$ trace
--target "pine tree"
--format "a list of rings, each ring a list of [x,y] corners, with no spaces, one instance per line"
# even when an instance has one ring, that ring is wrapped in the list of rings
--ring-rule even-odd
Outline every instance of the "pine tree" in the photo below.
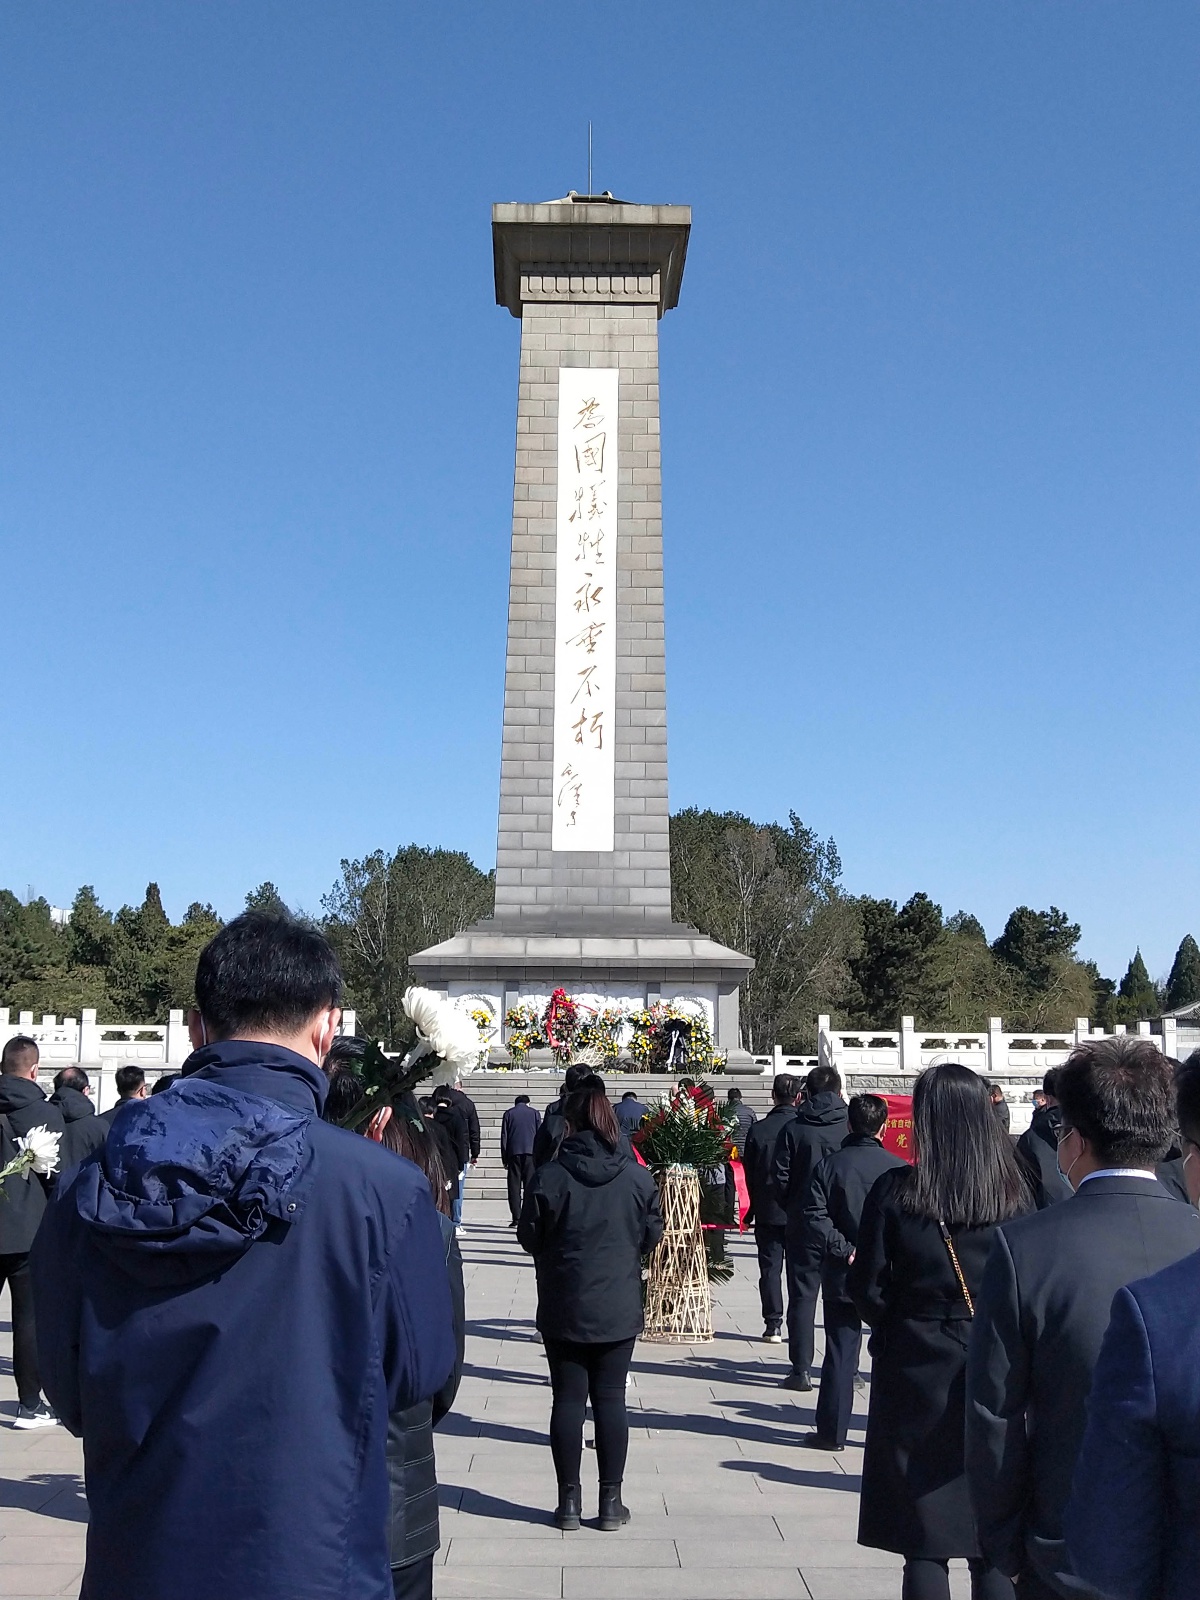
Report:
[[[1168,1009],[1174,1010],[1200,1000],[1200,946],[1190,933],[1183,938],[1175,956],[1167,984],[1166,1001]]]
[[[1157,1015],[1161,1007],[1161,997],[1149,974],[1139,948],[1136,952],[1119,986],[1117,1009],[1120,1020],[1127,1022],[1140,1020]]]

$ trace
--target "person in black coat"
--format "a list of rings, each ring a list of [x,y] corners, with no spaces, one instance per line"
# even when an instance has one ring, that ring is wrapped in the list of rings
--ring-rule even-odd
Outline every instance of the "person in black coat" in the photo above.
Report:
[[[452,1298],[457,1354],[455,1365],[443,1386],[432,1398],[389,1416],[387,1451],[389,1484],[391,1562],[394,1600],[433,1600],[433,1560],[440,1543],[437,1479],[433,1432],[453,1405],[461,1378],[465,1346],[465,1297],[462,1261],[451,1216],[451,1204],[445,1173],[431,1132],[410,1096],[404,1104],[381,1108],[364,1130],[368,1137],[417,1165],[426,1176],[438,1211]]]
[[[537,1321],[549,1365],[553,1397],[549,1437],[558,1484],[557,1526],[565,1530],[579,1529],[581,1514],[580,1472],[585,1408],[591,1399],[600,1485],[599,1527],[612,1532],[630,1519],[620,1497],[628,1444],[625,1385],[635,1340],[643,1326],[641,1260],[660,1240],[663,1229],[657,1186],[649,1172],[627,1153],[604,1089],[584,1083],[562,1106],[568,1130],[554,1159],[538,1168],[527,1191],[516,1237],[535,1260],[538,1296]]]
[[[588,1065],[580,1063],[567,1066],[558,1097],[546,1109],[535,1141],[533,1153],[535,1166],[540,1166],[554,1157],[566,1132],[565,1105],[568,1097],[578,1089],[588,1077],[594,1076],[593,1069]]]
[[[6,1182],[0,1201],[0,1287],[7,1281],[11,1297],[13,1373],[18,1393],[18,1412],[13,1426],[22,1430],[55,1425],[56,1415],[42,1399],[29,1260],[29,1253],[46,1207],[48,1189],[54,1181],[32,1177]],[[40,1126],[64,1136],[65,1124],[59,1107],[51,1105],[37,1081],[39,1050],[34,1039],[19,1035],[7,1041],[0,1055],[0,1158],[5,1164],[19,1154],[16,1141]],[[62,1140],[60,1136],[58,1173],[62,1171]]]
[[[470,1160],[470,1146],[467,1119],[454,1102],[448,1087],[443,1085],[435,1089],[433,1096],[435,1112],[435,1120],[445,1133],[449,1146],[453,1150],[455,1164],[452,1176],[457,1177],[464,1171]],[[458,1209],[455,1201],[456,1221]]]
[[[1147,1038],[1121,1036],[1090,1039],[1075,1047],[1059,1074],[1057,1092],[1062,1114],[1057,1159],[1076,1192],[1070,1200],[1004,1227],[997,1238],[979,1296],[968,1371],[967,1464],[983,1550],[997,1566],[1019,1579],[1021,1599],[1088,1594],[1073,1578],[1063,1536],[1063,1517],[1085,1424],[1086,1401],[1114,1297],[1124,1285],[1158,1272],[1200,1247],[1200,1217],[1164,1190],[1153,1171],[1173,1135],[1175,1111],[1171,1065]]]
[[[811,1198],[811,1177],[822,1157],[840,1146],[849,1131],[846,1105],[841,1095],[841,1080],[835,1068],[818,1065],[807,1074],[805,1096],[777,1139],[772,1173],[777,1199],[786,1216],[785,1249],[788,1289],[788,1343],[790,1371],[782,1381],[782,1387],[808,1392],[813,1388],[811,1373],[815,1350],[815,1314],[820,1285],[821,1251],[812,1240],[804,1214]]]
[[[799,1079],[789,1073],[775,1076],[772,1088],[773,1108],[749,1129],[742,1155],[743,1171],[750,1203],[746,1221],[753,1224],[759,1268],[759,1295],[764,1324],[763,1341],[769,1343],[781,1343],[784,1308],[782,1279],[785,1253],[786,1214],[775,1195],[773,1173],[776,1144],[785,1125],[795,1116],[795,1103],[800,1091]]]
[[[750,1130],[757,1120],[754,1110],[744,1102],[741,1089],[735,1086],[729,1089],[725,1109],[727,1113],[731,1111],[737,1116],[737,1132],[734,1138],[739,1154],[743,1156],[746,1140]]]
[[[524,1190],[530,1181],[534,1170],[533,1155],[534,1142],[541,1124],[541,1115],[531,1106],[529,1094],[520,1094],[502,1118],[500,1134],[500,1156],[507,1173],[507,1189],[512,1227],[516,1228],[520,1215]]]
[[[993,1111],[985,1081],[969,1068],[949,1061],[927,1069],[915,1082],[912,1124],[918,1164],[884,1173],[871,1189],[864,1207],[846,1288],[862,1319],[871,1327],[872,1379],[860,1502],[859,1543],[904,1555],[903,1600],[950,1600],[948,1560],[965,1557],[970,1564],[972,1600],[1012,1600],[1012,1584],[983,1558],[969,1499],[964,1466],[965,1366],[974,1303],[997,1225],[1029,1208],[1028,1193],[1010,1143]]]
[[[823,1252],[821,1278],[825,1347],[816,1412],[816,1430],[801,1441],[805,1446],[838,1452],[844,1448],[853,1408],[854,1390],[861,1345],[862,1321],[846,1289],[847,1272],[855,1250],[863,1208],[873,1184],[886,1171],[907,1166],[901,1158],[884,1149],[879,1137],[888,1117],[887,1101],[878,1095],[853,1096],[848,1103],[849,1134],[840,1149],[824,1157],[815,1170],[807,1218],[811,1233]]]
[[[58,1107],[66,1127],[60,1146],[59,1174],[65,1174],[105,1141],[109,1126],[97,1117],[90,1095],[90,1079],[82,1068],[70,1066],[56,1074],[53,1080],[54,1093],[50,1097],[49,1104]]]
[[[103,1112],[96,1113],[100,1122],[110,1128],[121,1110],[128,1104],[146,1097],[149,1093],[144,1070],[137,1065],[129,1064],[117,1069],[114,1079],[118,1097],[114,1105]]]
[[[1016,1154],[1031,1187],[1037,1208],[1041,1210],[1071,1197],[1072,1190],[1064,1179],[1057,1163],[1057,1137],[1062,1118],[1057,1097],[1058,1068],[1051,1068],[1044,1075],[1042,1088],[1044,1103],[1034,1111],[1029,1128],[1016,1141]]]
[[[1194,1252],[1161,1272],[1123,1288],[1117,1294],[1096,1367],[1087,1408],[1087,1423],[1063,1525],[1073,1572],[1112,1600],[1194,1600],[1200,1568],[1200,1478],[1195,1444],[1200,1435],[1200,1252]],[[1200,1051],[1177,1070],[1176,1085],[1185,1179],[1191,1205],[1200,1204]]]

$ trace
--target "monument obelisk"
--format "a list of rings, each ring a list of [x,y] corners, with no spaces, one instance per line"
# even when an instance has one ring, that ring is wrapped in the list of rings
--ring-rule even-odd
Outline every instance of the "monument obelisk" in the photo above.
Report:
[[[633,204],[574,193],[550,203],[494,205],[492,227],[497,301],[521,321],[514,502],[494,917],[410,959],[423,981],[452,995],[478,994],[500,1015],[523,999],[541,1000],[560,984],[577,998],[645,1003],[680,998],[701,1002],[732,1068],[749,1065],[738,1031],[738,986],[754,962],[671,920],[657,322],[678,303],[691,222],[690,207]]]

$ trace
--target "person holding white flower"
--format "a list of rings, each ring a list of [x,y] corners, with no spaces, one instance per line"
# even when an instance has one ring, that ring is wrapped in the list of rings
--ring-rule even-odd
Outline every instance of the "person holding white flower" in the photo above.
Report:
[[[13,1427],[22,1430],[55,1426],[56,1415],[42,1399],[29,1264],[29,1253],[47,1204],[47,1186],[37,1174],[55,1169],[23,1164],[3,1183],[0,1199],[0,1285],[9,1284],[12,1312],[13,1366],[19,1401]],[[0,1161],[5,1167],[19,1159],[23,1142],[30,1138],[41,1144],[53,1133],[55,1150],[65,1127],[60,1111],[49,1103],[38,1082],[39,1050],[36,1041],[23,1035],[8,1040],[0,1054]]]

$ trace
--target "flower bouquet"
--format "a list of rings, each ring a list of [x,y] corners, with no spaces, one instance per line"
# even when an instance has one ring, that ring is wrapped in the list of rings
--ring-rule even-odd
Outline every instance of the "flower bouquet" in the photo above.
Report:
[[[405,991],[401,1005],[417,1029],[417,1040],[400,1061],[389,1057],[373,1041],[366,1044],[360,1070],[368,1092],[342,1120],[341,1126],[355,1132],[386,1104],[394,1106],[404,1097],[410,1095],[418,1083],[433,1076],[442,1082],[451,1082],[462,1072],[471,1070],[478,1064],[482,1050],[486,1048],[476,1021],[446,998],[428,989],[412,986]]]
[[[17,1138],[15,1142],[19,1153],[0,1169],[0,1195],[4,1181],[12,1177],[23,1177],[27,1182],[32,1172],[40,1176],[49,1176],[57,1170],[59,1163],[59,1145],[62,1134],[42,1126],[32,1128],[27,1135]]]

